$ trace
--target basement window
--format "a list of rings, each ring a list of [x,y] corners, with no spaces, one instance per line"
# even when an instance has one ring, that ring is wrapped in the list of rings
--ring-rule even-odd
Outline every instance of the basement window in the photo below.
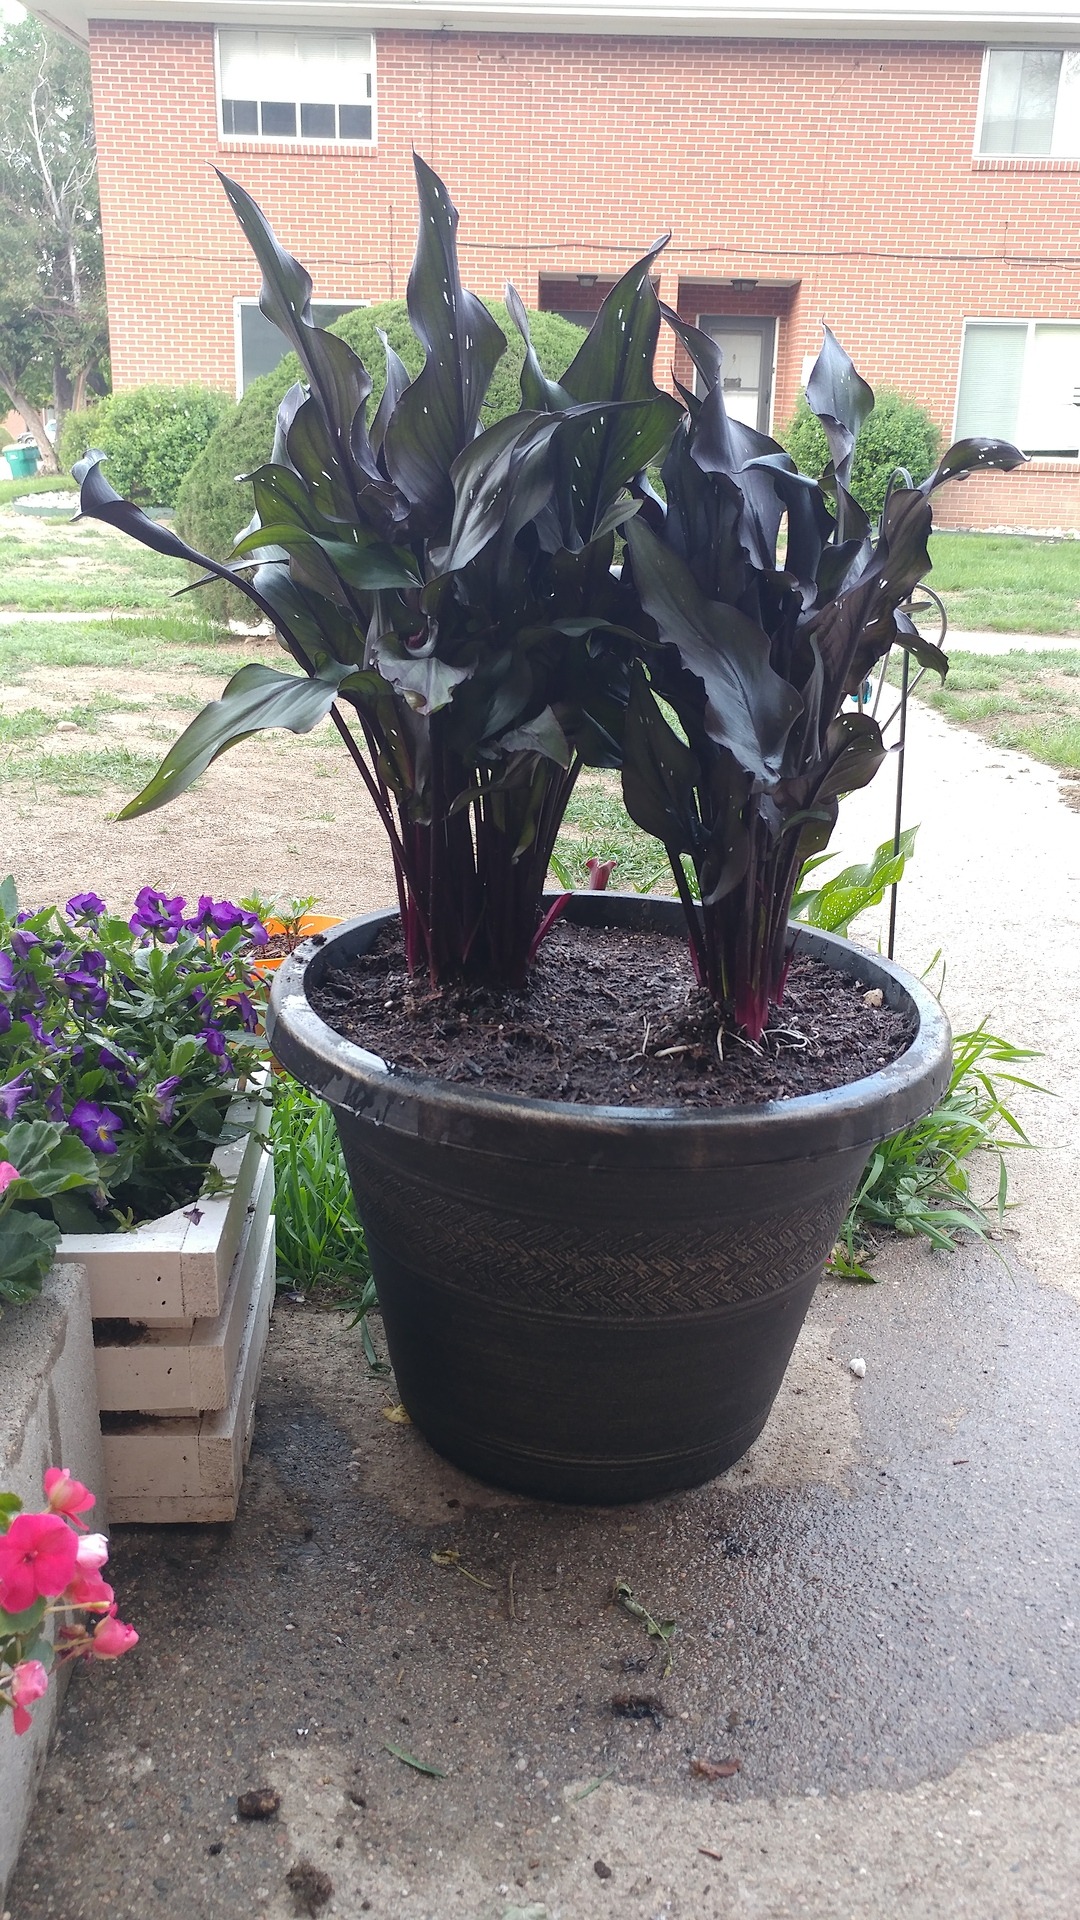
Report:
[[[985,59],[977,152],[981,155],[1052,156],[1080,157],[1080,49],[988,49]]]
[[[262,312],[256,299],[241,296],[234,301],[236,388],[238,400],[254,380],[274,370],[289,351],[287,343],[278,329]],[[326,329],[347,314],[371,302],[354,300],[334,302],[311,302],[311,317],[316,326]]]
[[[965,326],[954,438],[986,435],[1012,441],[1028,454],[1048,458],[1080,458],[1080,324],[1059,322],[970,320]]]
[[[375,135],[374,41],[371,35],[328,36],[324,34],[221,30],[217,34],[218,86],[221,136],[228,138],[373,144]]]

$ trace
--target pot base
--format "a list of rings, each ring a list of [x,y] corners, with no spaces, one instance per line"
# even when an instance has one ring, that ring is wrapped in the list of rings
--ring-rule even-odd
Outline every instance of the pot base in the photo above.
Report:
[[[732,1466],[759,1436],[768,1417],[818,1281],[822,1265],[768,1296],[695,1314],[584,1318],[495,1302],[401,1265],[368,1233],[368,1246],[398,1390],[411,1419],[435,1450],[465,1471],[490,1484],[560,1503],[603,1505],[632,1503],[702,1484]]]

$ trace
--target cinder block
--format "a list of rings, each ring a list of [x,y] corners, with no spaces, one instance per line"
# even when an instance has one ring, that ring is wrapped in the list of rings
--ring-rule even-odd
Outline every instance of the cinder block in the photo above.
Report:
[[[51,1269],[37,1300],[6,1309],[0,1321],[0,1490],[16,1493],[29,1510],[42,1506],[42,1477],[47,1466],[63,1466],[100,1496],[92,1520],[95,1530],[105,1530],[105,1474],[98,1417],[90,1313],[84,1273],[77,1264]],[[9,1712],[0,1717],[0,1910],[40,1779],[63,1693],[66,1669],[53,1679],[47,1694],[34,1706],[32,1730],[16,1738]]]

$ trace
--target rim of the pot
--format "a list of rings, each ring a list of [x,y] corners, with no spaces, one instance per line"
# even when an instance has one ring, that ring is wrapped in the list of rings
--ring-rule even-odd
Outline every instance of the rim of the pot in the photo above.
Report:
[[[396,920],[395,909],[357,916],[299,945],[277,970],[265,1024],[275,1056],[298,1080],[337,1108],[403,1133],[479,1145],[478,1134],[514,1119],[527,1155],[555,1137],[579,1141],[597,1131],[626,1141],[646,1131],[671,1146],[673,1160],[686,1166],[708,1142],[708,1160],[723,1160],[725,1136],[740,1144],[732,1159],[745,1160],[749,1136],[759,1157],[819,1154],[878,1142],[933,1110],[951,1074],[951,1028],[939,1001],[925,985],[897,965],[834,934],[791,922],[792,949],[832,964],[883,991],[888,1006],[912,1005],[918,1020],[915,1038],[903,1053],[878,1071],[833,1089],[745,1106],[705,1108],[584,1104],[490,1090],[400,1069],[336,1031],[312,1007],[309,994],[328,969],[364,949],[373,928]],[[685,928],[679,901],[609,891],[572,893],[565,916],[578,924],[617,925],[680,933]]]

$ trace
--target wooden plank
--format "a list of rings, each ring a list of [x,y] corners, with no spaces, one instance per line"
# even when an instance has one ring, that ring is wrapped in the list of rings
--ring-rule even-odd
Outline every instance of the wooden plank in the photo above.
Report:
[[[115,1522],[160,1523],[210,1523],[234,1519],[254,1422],[255,1398],[276,1286],[274,1219],[270,1215],[260,1256],[258,1285],[252,1294],[241,1351],[227,1407],[200,1417],[112,1418],[122,1420],[121,1431],[109,1431],[110,1415],[102,1420],[110,1518]]]
[[[260,1262],[273,1201],[273,1166],[269,1155],[261,1155],[255,1184],[246,1212],[225,1300],[218,1317],[201,1319],[179,1329],[148,1326],[141,1339],[126,1343],[115,1341],[99,1326],[95,1334],[95,1359],[100,1409],[178,1415],[221,1409],[226,1405],[242,1342],[251,1296],[261,1278]]]

